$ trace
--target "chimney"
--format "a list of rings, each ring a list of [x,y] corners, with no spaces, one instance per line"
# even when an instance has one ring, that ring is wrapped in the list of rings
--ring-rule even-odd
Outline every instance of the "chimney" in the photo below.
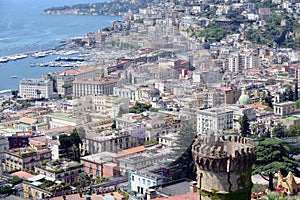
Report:
[[[190,181],[190,193],[196,193],[198,191],[197,182],[196,181],[192,181],[191,183]]]
[[[147,200],[150,200],[156,198],[156,191],[153,189],[147,189],[147,193],[146,191],[147,195]]]

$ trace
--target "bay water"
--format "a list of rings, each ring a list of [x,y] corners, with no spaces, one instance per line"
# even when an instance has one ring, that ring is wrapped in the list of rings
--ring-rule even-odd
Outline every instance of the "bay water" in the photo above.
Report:
[[[41,14],[44,9],[56,6],[70,5],[84,3],[92,3],[98,0],[0,0],[0,57],[34,51],[39,51],[49,49],[59,45],[63,41],[69,38],[74,37],[82,36],[89,32],[96,32],[100,29],[109,26],[112,21],[121,19],[121,17],[107,16],[72,15],[45,15]],[[31,63],[40,63],[54,61],[56,56],[49,56],[37,59],[30,57],[15,61],[10,61],[6,63],[0,63],[0,90],[13,89],[18,89],[19,81],[24,78],[38,78],[42,75],[52,71],[58,71],[60,68],[40,67],[31,67]],[[11,76],[18,77],[16,78],[11,78]]]

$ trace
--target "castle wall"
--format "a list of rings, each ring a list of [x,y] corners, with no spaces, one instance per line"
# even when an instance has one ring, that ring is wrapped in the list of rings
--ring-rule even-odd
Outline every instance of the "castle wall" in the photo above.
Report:
[[[200,191],[199,200],[201,194],[201,200],[212,199],[213,196],[217,196],[221,200],[231,200],[250,199],[251,195],[252,181],[251,182],[252,169],[251,167],[256,158],[255,145],[251,140],[237,136],[221,137],[210,135],[206,137],[199,137],[193,145],[192,149],[193,155],[197,170],[197,186]]]

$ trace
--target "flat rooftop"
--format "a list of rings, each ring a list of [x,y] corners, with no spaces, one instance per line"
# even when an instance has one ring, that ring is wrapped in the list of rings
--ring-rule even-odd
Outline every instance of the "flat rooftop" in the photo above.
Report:
[[[112,158],[115,154],[116,153],[106,152],[102,152],[100,153],[94,154],[80,158],[83,160],[85,160],[98,163],[110,162],[112,159]]]

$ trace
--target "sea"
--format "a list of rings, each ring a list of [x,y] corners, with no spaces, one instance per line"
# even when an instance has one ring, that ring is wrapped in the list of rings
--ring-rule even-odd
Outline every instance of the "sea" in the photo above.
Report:
[[[112,21],[122,19],[121,17],[111,16],[68,15],[43,15],[42,12],[44,9],[56,6],[72,5],[76,4],[87,3],[102,2],[98,0],[0,0],[0,57],[5,56],[18,54],[35,51],[41,51],[49,49],[59,45],[64,41],[70,38],[83,36],[90,32],[96,32],[100,29],[109,26]],[[61,70],[61,68],[49,67],[31,67],[31,64],[36,63],[42,63],[54,61],[56,56],[53,55],[38,59],[28,56],[27,58],[14,61],[10,61],[6,63],[0,63],[0,90],[12,89],[17,90],[19,86],[19,80],[26,78],[39,78],[44,74],[55,71]]]

